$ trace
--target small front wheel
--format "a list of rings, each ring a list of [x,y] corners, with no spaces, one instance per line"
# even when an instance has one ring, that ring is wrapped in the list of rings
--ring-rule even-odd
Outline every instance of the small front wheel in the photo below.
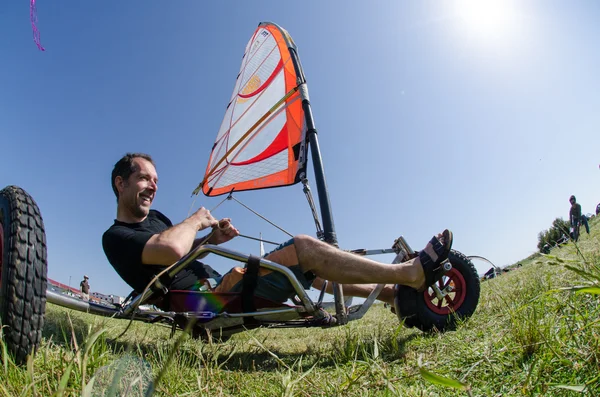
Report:
[[[470,260],[460,252],[452,250],[448,258],[453,267],[435,284],[443,294],[440,298],[431,286],[421,293],[412,288],[400,285],[396,287],[395,307],[398,317],[407,327],[415,327],[427,332],[435,330],[441,331],[454,330],[459,320],[469,318],[474,312],[478,304],[480,293],[480,281],[476,269]]]

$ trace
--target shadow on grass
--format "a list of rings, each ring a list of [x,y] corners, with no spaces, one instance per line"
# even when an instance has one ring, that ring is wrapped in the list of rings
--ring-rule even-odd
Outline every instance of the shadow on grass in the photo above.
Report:
[[[301,359],[304,366],[317,364],[319,368],[329,368],[359,360],[367,361],[377,356],[387,361],[402,359],[406,353],[406,344],[415,337],[427,337],[423,334],[413,333],[403,336],[392,333],[388,335],[368,337],[361,336],[348,330],[345,335],[333,340],[329,347],[309,347],[306,351],[290,353],[286,345],[263,347],[265,341],[240,340],[234,339],[222,344],[197,341],[188,341],[175,352],[178,361],[190,366],[208,366],[233,371],[244,371],[249,372],[278,370],[286,366],[291,367]],[[133,353],[153,363],[160,365],[171,352],[176,338],[182,336],[181,332],[176,333],[175,339],[153,340],[152,326],[144,335],[136,337],[134,341],[126,339],[114,339],[118,334],[105,333],[99,339],[112,354],[119,355]],[[73,348],[72,339],[74,334],[78,344],[83,344],[90,333],[90,324],[83,319],[63,312],[46,317],[42,336],[67,349]]]
[[[292,367],[301,359],[304,366],[311,366],[318,362],[318,368],[330,368],[357,360],[366,360],[374,358],[373,347],[376,339],[358,341],[341,339],[330,350],[310,351],[291,353],[283,348],[270,348],[268,351],[257,344],[234,340],[221,344],[194,341],[181,346],[176,353],[178,362],[185,362],[187,366],[193,367],[198,366],[218,368],[231,371],[242,371],[249,372],[281,370],[285,366]],[[151,362],[161,363],[172,349],[172,343],[159,345],[153,342],[146,343],[123,341],[106,338],[104,342],[114,354],[122,354],[130,352],[134,352]],[[400,359],[405,356],[406,344],[414,338],[424,336],[417,333],[413,333],[399,339],[391,334],[387,339],[378,341],[379,356],[388,361]]]
[[[282,352],[277,349],[264,350],[257,347],[256,351],[238,352],[229,357],[222,357],[228,359],[223,368],[234,371],[268,371],[281,369],[282,363],[291,367],[301,358],[304,366],[311,366],[318,362],[317,368],[329,368],[359,360],[366,361],[373,359],[377,355],[387,361],[402,359],[406,353],[406,344],[415,337],[420,337],[416,332],[401,338],[391,335],[383,340],[371,339],[364,339],[360,340],[351,336],[337,340],[331,348],[327,350],[311,351],[296,353]],[[374,347],[376,343],[378,345],[376,353]]]

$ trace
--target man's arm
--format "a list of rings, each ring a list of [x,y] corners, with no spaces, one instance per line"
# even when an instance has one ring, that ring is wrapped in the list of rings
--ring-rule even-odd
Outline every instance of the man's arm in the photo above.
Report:
[[[217,220],[205,208],[201,208],[182,222],[160,233],[153,235],[146,243],[142,252],[142,263],[154,265],[170,265],[178,260],[189,252],[193,244],[198,231],[214,226],[218,224]]]

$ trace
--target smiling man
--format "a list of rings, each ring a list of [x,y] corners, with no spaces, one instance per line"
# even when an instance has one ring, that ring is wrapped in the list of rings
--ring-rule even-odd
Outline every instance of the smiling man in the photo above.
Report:
[[[116,163],[111,176],[112,187],[117,199],[117,218],[114,223],[103,235],[103,247],[109,261],[121,277],[137,292],[141,292],[161,270],[179,260],[205,238],[196,239],[197,231],[213,228],[207,243],[218,244],[226,242],[240,234],[228,217],[218,221],[203,207],[175,226],[164,214],[150,208],[158,189],[158,177],[154,163],[150,155],[139,153],[128,153]],[[299,235],[286,242],[264,258],[289,268],[305,288],[319,287],[325,279],[343,284],[346,296],[366,297],[378,283],[387,284],[378,299],[393,304],[395,283],[423,290],[442,276],[441,264],[447,259],[452,243],[452,233],[446,230],[433,238],[415,259],[399,264],[385,264],[343,251],[308,236]],[[208,287],[216,292],[241,292],[244,269],[236,267],[223,276],[198,260],[175,276],[167,288],[179,290],[195,290],[207,285],[206,279],[214,279],[216,284]],[[254,293],[258,296],[275,301],[284,302],[295,294],[293,287],[282,273],[260,269]]]
[[[123,280],[140,293],[152,279],[157,274],[167,266],[177,261],[191,249],[194,244],[197,231],[219,224],[206,209],[201,209],[175,227],[168,218],[158,211],[152,210],[151,206],[158,188],[158,176],[152,159],[149,155],[140,153],[129,153],[119,160],[112,171],[111,182],[113,190],[117,198],[117,217],[112,225],[103,235],[103,247],[109,261]],[[169,287],[171,289],[197,289],[203,286],[203,280],[210,279],[218,280],[221,275],[208,266],[197,261],[176,275]],[[237,230],[231,225],[228,219],[224,219],[209,239],[209,243],[218,244],[229,240],[238,234]]]

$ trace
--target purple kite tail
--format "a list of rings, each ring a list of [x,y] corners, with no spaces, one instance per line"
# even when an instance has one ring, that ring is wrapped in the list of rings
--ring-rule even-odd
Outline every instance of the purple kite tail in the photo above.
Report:
[[[36,25],[37,21],[37,19],[36,0],[30,0],[30,17],[33,33],[33,39],[39,50],[44,51],[45,51],[44,47],[41,45],[40,40],[40,33]]]

